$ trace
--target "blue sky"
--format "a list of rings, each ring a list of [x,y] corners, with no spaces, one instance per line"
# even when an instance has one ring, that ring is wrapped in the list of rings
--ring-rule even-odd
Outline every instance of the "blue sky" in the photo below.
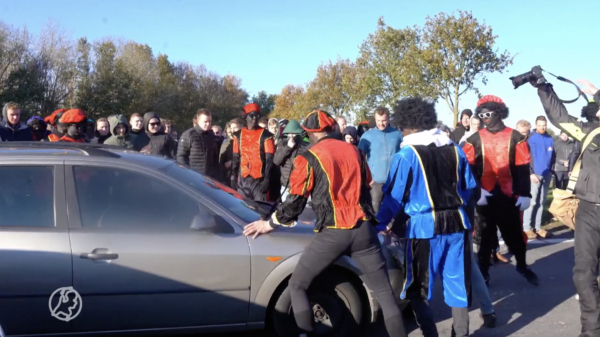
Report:
[[[196,0],[155,1],[79,0],[26,0],[22,1],[0,0],[0,20],[18,27],[26,26],[35,35],[50,19],[58,22],[75,38],[84,36],[93,41],[106,36],[120,37],[149,45],[155,52],[168,54],[171,61],[187,61],[193,64],[204,64],[207,68],[220,74],[235,74],[242,79],[243,87],[252,94],[262,90],[277,94],[285,84],[304,84],[311,80],[321,62],[340,57],[356,59],[360,43],[376,28],[377,19],[383,15],[387,24],[396,28],[423,24],[427,15],[470,9],[476,17],[492,26],[500,49],[518,54],[508,73],[489,76],[489,84],[481,88],[483,93],[499,95],[510,108],[509,126],[514,126],[519,119],[533,120],[544,113],[535,90],[528,85],[514,91],[508,78],[526,71],[538,64],[554,73],[575,80],[586,77],[600,87],[600,71],[597,66],[598,46],[596,23],[600,4],[594,0],[566,1],[513,0],[497,1],[444,1],[438,0],[416,1],[326,1],[224,0],[220,1]],[[551,79],[560,95],[570,99],[576,95],[574,88]],[[451,115],[445,102],[441,101],[436,105],[440,119],[450,123]],[[477,98],[473,93],[462,97],[460,108],[474,108]],[[571,113],[578,116],[583,100],[568,106]]]

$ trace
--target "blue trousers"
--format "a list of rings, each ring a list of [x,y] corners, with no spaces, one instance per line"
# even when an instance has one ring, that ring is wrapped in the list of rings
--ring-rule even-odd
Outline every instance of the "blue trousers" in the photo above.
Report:
[[[419,297],[431,300],[435,278],[439,275],[442,281],[445,302],[448,306],[456,308],[466,308],[470,306],[471,300],[471,263],[472,253],[467,236],[469,231],[464,231],[459,233],[436,235],[430,239],[407,239],[406,266],[407,279],[401,297],[402,299]]]

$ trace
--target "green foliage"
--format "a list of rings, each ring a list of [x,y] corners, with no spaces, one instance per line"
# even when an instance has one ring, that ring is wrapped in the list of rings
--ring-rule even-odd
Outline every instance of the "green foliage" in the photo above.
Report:
[[[208,70],[203,66],[194,66],[183,62],[175,64],[170,61],[167,55],[155,55],[149,46],[131,41],[107,39],[91,42],[84,38],[73,40],[56,25],[50,22],[32,44],[28,33],[0,23],[0,102],[12,100],[21,104],[26,115],[31,114],[47,115],[58,108],[80,107],[92,118],[106,117],[112,114],[129,114],[154,111],[162,117],[173,120],[177,128],[184,130],[192,126],[191,120],[198,109],[207,108],[213,112],[213,123],[222,124],[239,114],[239,110],[248,101],[248,94],[241,86],[241,79],[231,75],[221,76]],[[273,103],[275,97],[268,97]]]
[[[478,80],[485,85],[487,81],[486,74],[497,72],[502,73],[513,61],[513,57],[506,51],[500,53],[494,46],[496,42],[497,36],[493,34],[491,27],[479,22],[470,12],[459,11],[458,16],[441,13],[432,18],[428,17],[423,30],[421,50],[424,79],[433,86],[435,94],[446,101],[454,116],[453,126],[458,122],[459,106],[459,99],[461,95],[472,90],[479,94],[479,90],[475,85]]]
[[[251,100],[253,103],[257,103],[260,107],[262,115],[267,116],[272,112],[275,106],[275,102],[278,96],[273,94],[268,94],[264,91],[260,91],[258,94],[253,96]]]

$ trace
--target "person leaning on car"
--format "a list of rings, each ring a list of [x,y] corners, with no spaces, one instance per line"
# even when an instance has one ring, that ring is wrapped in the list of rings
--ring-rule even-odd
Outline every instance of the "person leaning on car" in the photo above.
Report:
[[[598,146],[600,142],[600,135],[595,135],[588,147],[582,150],[580,170],[575,188],[575,195],[580,201],[576,214],[575,239],[574,247],[575,257],[575,265],[573,271],[573,279],[580,301],[582,332],[579,336],[583,337],[600,336],[600,293],[597,279],[598,273],[600,253],[600,173],[600,152]],[[569,115],[567,110],[554,91],[552,85],[544,81],[544,83],[533,84],[538,90],[539,97],[550,122],[574,139],[583,143],[586,139],[587,135],[599,127],[598,118],[600,114],[596,104],[586,106],[582,111],[587,122],[582,121],[575,117]],[[583,87],[583,92],[594,96],[595,102],[599,102],[600,92],[596,87],[586,80],[578,81]]]
[[[294,226],[305,207],[310,196],[315,204],[320,206],[315,209],[317,218],[314,229],[316,233],[302,254],[289,282],[290,295],[294,314],[301,336],[305,336],[313,331],[314,314],[306,293],[313,280],[324,270],[344,254],[350,254],[362,271],[367,285],[374,293],[383,311],[385,324],[390,337],[406,336],[403,319],[391,287],[375,225],[377,221],[373,210],[369,188],[371,177],[367,162],[356,147],[350,144],[336,139],[332,136],[336,122],[328,113],[316,109],[305,118],[302,127],[307,132],[312,145],[309,149],[296,157],[290,177],[290,193],[284,202],[279,204],[269,220],[259,220],[244,227],[244,234],[257,236],[268,233],[278,226]]]

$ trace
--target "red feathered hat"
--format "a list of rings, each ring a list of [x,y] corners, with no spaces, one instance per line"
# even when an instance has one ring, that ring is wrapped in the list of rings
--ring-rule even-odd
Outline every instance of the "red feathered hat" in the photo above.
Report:
[[[244,108],[245,114],[249,114],[253,112],[257,112],[260,113],[260,107],[258,104],[254,103],[249,103],[251,104],[247,104]]]
[[[60,113],[67,111],[66,109],[59,109],[55,111],[50,115],[45,118],[44,121],[49,124],[54,125],[56,124],[55,117]]]
[[[483,96],[477,103],[478,108],[481,105],[485,103],[493,102],[495,103],[504,104],[504,102],[499,97],[492,95],[485,95],[487,96]]]
[[[332,127],[337,124],[333,117],[329,113],[319,110],[315,110],[308,114],[304,120],[302,127],[305,131],[310,132],[320,132],[324,131],[328,127]]]
[[[86,115],[82,110],[78,109],[72,109],[67,111],[62,115],[62,116],[59,121],[59,123],[64,124],[76,124],[81,123],[87,120],[87,116]]]

